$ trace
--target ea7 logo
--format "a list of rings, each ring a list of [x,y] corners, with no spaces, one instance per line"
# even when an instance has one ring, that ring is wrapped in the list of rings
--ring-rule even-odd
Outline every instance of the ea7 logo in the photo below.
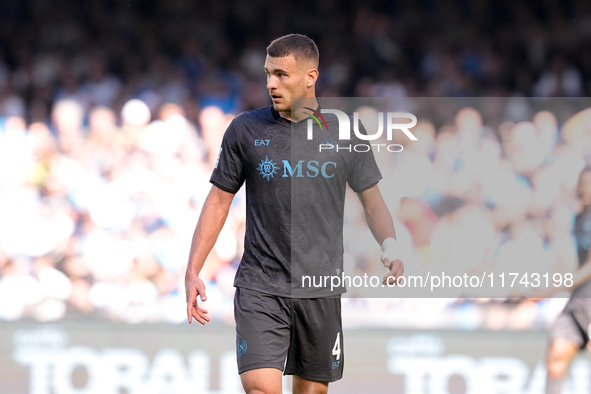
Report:
[[[393,130],[401,130],[411,140],[415,141],[418,139],[408,130],[416,125],[417,119],[415,115],[403,112],[389,112],[386,114],[387,124],[386,130],[388,140],[392,140]],[[326,109],[322,108],[321,113],[326,113],[333,114],[337,117],[339,125],[339,140],[351,140],[351,126],[349,116],[345,113],[339,110],[333,109]],[[378,112],[378,129],[375,133],[370,135],[362,134],[359,129],[359,124],[358,113],[354,111],[353,122],[353,130],[355,134],[359,139],[369,141],[378,139],[382,136],[384,129],[384,117],[382,112]],[[307,140],[313,140],[313,134],[312,119],[308,119],[307,126]],[[410,122],[404,123],[395,123],[393,119],[399,119],[401,118],[410,119]]]

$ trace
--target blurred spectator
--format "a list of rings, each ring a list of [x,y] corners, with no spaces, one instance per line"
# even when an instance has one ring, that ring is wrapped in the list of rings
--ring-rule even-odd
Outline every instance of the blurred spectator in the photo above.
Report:
[[[582,95],[583,91],[583,82],[581,74],[577,68],[571,64],[567,63],[566,59],[559,55],[557,55],[551,58],[548,68],[543,71],[539,79],[535,84],[533,88],[533,95],[545,97],[576,96]]]

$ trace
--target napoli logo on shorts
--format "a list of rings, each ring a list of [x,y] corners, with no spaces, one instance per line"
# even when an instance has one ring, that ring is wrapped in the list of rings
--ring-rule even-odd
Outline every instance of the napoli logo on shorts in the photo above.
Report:
[[[246,353],[247,349],[247,345],[246,341],[242,340],[240,340],[238,344],[238,353],[239,355],[243,355]]]
[[[261,175],[269,181],[271,177],[272,177],[276,174],[279,167],[274,163],[272,159],[268,159],[268,157],[265,157],[265,160],[262,160],[257,169],[259,170]]]

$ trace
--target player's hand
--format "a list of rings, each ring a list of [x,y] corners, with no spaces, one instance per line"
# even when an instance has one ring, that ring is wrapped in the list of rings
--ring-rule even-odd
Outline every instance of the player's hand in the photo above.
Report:
[[[386,285],[390,284],[391,285],[397,283],[398,278],[402,276],[404,272],[404,268],[403,264],[401,260],[397,259],[391,262],[386,258],[383,262],[384,266],[389,269],[388,273],[383,279],[382,285]]]
[[[211,320],[207,315],[208,311],[199,307],[197,300],[197,296],[200,296],[202,302],[206,301],[207,297],[205,291],[205,286],[202,280],[198,276],[187,271],[185,278],[185,284],[187,307],[188,322],[191,323],[193,318],[203,325]]]

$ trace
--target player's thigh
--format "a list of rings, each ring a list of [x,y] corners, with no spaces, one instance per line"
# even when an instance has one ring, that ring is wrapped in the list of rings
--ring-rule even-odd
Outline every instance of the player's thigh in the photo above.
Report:
[[[250,370],[272,368],[282,371],[290,344],[290,316],[284,299],[255,291],[237,287],[234,303],[234,307],[236,326],[236,341],[238,372],[241,374]]]
[[[293,318],[291,339],[285,371],[285,374],[297,375],[308,380],[318,382],[333,382],[342,378],[344,359],[343,338],[341,316],[341,298],[320,298],[318,299],[298,299],[293,301]]]
[[[275,368],[260,368],[249,370],[240,374],[241,381],[244,389],[247,394],[282,394],[282,371]]]
[[[572,340],[558,337],[551,340],[546,362],[547,365],[548,375],[552,377],[563,377],[566,373],[571,362],[578,352],[580,348]]]
[[[298,375],[293,375],[292,388],[292,394],[326,394],[328,390],[328,382],[322,382],[312,381],[304,378]]]

